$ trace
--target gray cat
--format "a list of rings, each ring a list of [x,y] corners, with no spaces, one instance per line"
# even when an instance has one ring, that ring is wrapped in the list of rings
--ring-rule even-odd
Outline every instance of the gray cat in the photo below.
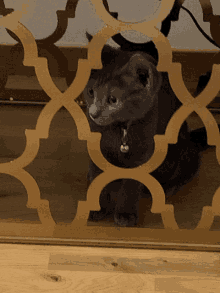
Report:
[[[87,106],[87,115],[92,131],[101,133],[101,151],[105,158],[114,165],[125,168],[132,168],[147,162],[153,154],[155,146],[153,138],[155,134],[164,134],[167,125],[174,112],[180,107],[181,103],[176,97],[170,86],[167,73],[157,71],[156,67],[157,63],[154,58],[144,52],[126,52],[106,46],[102,50],[102,58],[103,68],[99,70],[92,70],[89,82],[84,91],[84,96]],[[131,179],[120,179],[108,184],[102,191],[100,197],[101,211],[91,211],[89,219],[95,221],[103,219],[109,214],[113,215],[115,223],[120,226],[134,226],[138,224],[139,218],[139,199],[150,196],[148,189],[141,183]],[[197,145],[190,140],[190,133],[185,121],[179,133],[178,144],[169,146],[168,153],[164,162],[151,174],[161,183],[167,196],[173,194],[194,176],[199,166],[199,154]],[[88,178],[91,183],[102,171],[91,161],[88,174]]]

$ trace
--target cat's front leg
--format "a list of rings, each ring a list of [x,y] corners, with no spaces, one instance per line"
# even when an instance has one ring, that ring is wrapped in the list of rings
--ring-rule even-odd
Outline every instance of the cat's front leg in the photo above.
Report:
[[[143,194],[143,184],[137,181],[130,179],[123,179],[122,182],[121,187],[118,193],[117,198],[117,202],[115,210],[114,219],[116,224],[120,226],[134,226],[138,224],[139,218],[139,202]]]
[[[119,189],[118,185],[120,185],[116,182],[112,182],[106,186],[101,192],[99,199],[99,202],[101,209],[96,211],[90,211],[89,221],[99,221],[105,219],[107,216],[112,215],[114,214],[116,202],[117,193],[113,190],[117,189],[115,188]]]

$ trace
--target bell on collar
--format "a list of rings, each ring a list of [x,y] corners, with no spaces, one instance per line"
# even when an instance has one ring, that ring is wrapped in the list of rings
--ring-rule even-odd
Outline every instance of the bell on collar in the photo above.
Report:
[[[123,153],[127,153],[129,150],[129,146],[125,144],[123,144],[122,146],[121,144],[120,151]]]
[[[127,129],[123,128],[122,127],[123,134],[122,141],[122,145],[120,147],[120,151],[123,153],[128,153],[129,151],[129,146],[127,144],[128,137],[127,136]]]

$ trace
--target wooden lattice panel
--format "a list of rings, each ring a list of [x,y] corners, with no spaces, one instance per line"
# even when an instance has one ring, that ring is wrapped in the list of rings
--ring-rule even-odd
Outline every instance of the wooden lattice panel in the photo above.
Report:
[[[174,4],[174,0],[161,1],[161,9],[157,19],[153,19],[139,23],[127,23],[114,19],[106,10],[101,0],[91,0],[95,6],[97,15],[105,22],[105,26],[93,38],[88,47],[88,59],[79,59],[75,79],[65,92],[61,92],[54,83],[50,74],[47,59],[38,55],[37,43],[32,34],[19,20],[25,11],[25,5],[23,11],[16,11],[1,18],[0,24],[14,33],[24,47],[24,66],[33,67],[40,85],[50,99],[39,115],[35,129],[27,129],[25,133],[26,137],[26,147],[22,155],[10,162],[0,164],[0,172],[14,177],[20,181],[26,189],[28,196],[27,207],[37,210],[41,224],[6,223],[0,222],[0,236],[43,237],[61,239],[66,239],[70,242],[76,240],[89,240],[106,241],[141,244],[149,242],[161,242],[209,244],[215,245],[219,244],[220,231],[209,231],[215,216],[220,216],[220,188],[216,190],[212,202],[212,206],[204,206],[201,218],[197,226],[194,230],[179,229],[175,219],[173,205],[165,203],[165,194],[161,185],[150,173],[162,164],[167,154],[168,144],[177,144],[179,130],[186,119],[194,110],[202,120],[207,130],[208,144],[216,147],[216,157],[220,164],[220,142],[218,125],[207,106],[219,92],[220,65],[214,64],[210,81],[204,91],[194,99],[185,86],[182,75],[181,64],[172,62],[172,50],[168,40],[155,26],[167,17]],[[81,108],[75,101],[80,95],[87,84],[92,69],[102,69],[101,52],[108,39],[116,34],[127,30],[136,30],[152,38],[158,50],[159,56],[158,71],[164,71],[168,72],[171,86],[176,95],[183,105],[178,110],[172,117],[168,123],[165,135],[158,135],[154,136],[155,144],[154,153],[150,160],[137,168],[119,168],[109,163],[102,154],[100,148],[101,133],[91,132],[86,116]],[[48,139],[51,121],[63,105],[67,110],[76,124],[79,140],[86,141],[89,155],[94,162],[103,172],[92,183],[88,188],[86,201],[79,201],[76,216],[71,224],[56,224],[51,214],[49,202],[41,198],[41,193],[36,181],[24,168],[30,164],[37,156],[42,139]],[[141,227],[135,228],[88,226],[87,221],[90,210],[99,210],[99,196],[102,190],[108,183],[120,178],[127,178],[139,181],[149,189],[152,196],[152,204],[151,213],[160,213],[165,229],[152,229]],[[211,26],[213,38],[215,36],[213,28],[214,19]],[[200,1],[204,8],[206,1]]]

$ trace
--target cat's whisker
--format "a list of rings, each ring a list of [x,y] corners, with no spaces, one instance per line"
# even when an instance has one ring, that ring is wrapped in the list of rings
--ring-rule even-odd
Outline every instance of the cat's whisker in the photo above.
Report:
[[[150,90],[151,84],[150,80],[148,78],[148,81],[146,85],[147,89]]]
[[[151,80],[150,80],[152,77],[152,71],[150,67],[148,70],[148,75],[149,75],[146,86],[148,89],[149,90],[150,90],[151,84]]]
[[[95,122],[95,119],[91,116],[93,115],[89,114],[90,118]]]

